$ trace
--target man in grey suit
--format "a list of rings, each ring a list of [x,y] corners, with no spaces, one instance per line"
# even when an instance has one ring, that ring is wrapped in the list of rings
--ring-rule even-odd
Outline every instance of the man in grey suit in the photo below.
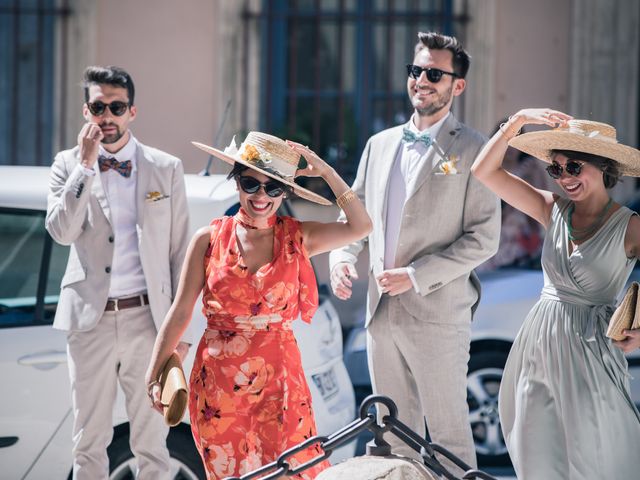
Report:
[[[374,392],[390,396],[398,405],[400,419],[421,435],[425,435],[425,417],[431,439],[451,450],[472,466],[476,465],[474,444],[469,423],[466,399],[466,377],[470,343],[470,322],[480,294],[479,283],[473,269],[496,253],[498,244],[500,224],[498,199],[470,174],[470,167],[486,140],[482,135],[459,122],[450,111],[453,99],[464,91],[470,57],[455,38],[434,33],[420,33],[412,64],[407,66],[407,89],[414,111],[409,123],[382,131],[369,139],[362,156],[353,189],[365,203],[375,226],[368,239],[370,261],[366,325],[368,358]],[[354,265],[364,244],[360,242],[332,252],[330,258],[332,290],[341,300],[351,297],[351,280],[357,276]],[[414,452],[392,436],[393,453],[415,456]]]
[[[74,416],[73,437],[74,479],[107,479],[109,474],[109,463],[106,450],[112,438],[112,414],[118,382],[124,391],[130,426],[130,444],[137,461],[137,479],[168,479],[170,468],[166,439],[168,429],[149,405],[144,377],[157,332],[175,294],[188,239],[188,217],[182,164],[178,158],[139,143],[130,132],[129,125],[136,117],[133,82],[128,72],[116,67],[88,67],[84,76],[85,103],[82,110],[86,122],[78,136],[78,146],[57,154],[51,169],[46,228],[57,242],[71,246],[67,269],[63,278],[54,327],[68,332],[68,360]],[[187,353],[188,343],[182,342],[178,349],[182,357]]]

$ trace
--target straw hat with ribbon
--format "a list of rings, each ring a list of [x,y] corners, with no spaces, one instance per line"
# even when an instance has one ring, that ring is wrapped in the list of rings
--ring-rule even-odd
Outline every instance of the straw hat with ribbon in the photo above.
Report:
[[[576,120],[568,120],[566,125],[550,130],[531,132],[517,136],[509,141],[509,145],[551,164],[552,160],[552,150],[568,150],[598,155],[613,160],[618,164],[621,175],[640,176],[640,150],[618,143],[616,135],[616,130],[613,126],[603,123],[587,120]]]
[[[304,199],[323,205],[332,205],[330,201],[319,195],[295,183],[295,174],[298,168],[300,157],[286,142],[277,137],[260,132],[252,131],[247,136],[238,149],[234,137],[229,146],[223,151],[198,142],[191,142],[194,146],[230,164],[239,163],[274,179],[293,188],[294,193]]]

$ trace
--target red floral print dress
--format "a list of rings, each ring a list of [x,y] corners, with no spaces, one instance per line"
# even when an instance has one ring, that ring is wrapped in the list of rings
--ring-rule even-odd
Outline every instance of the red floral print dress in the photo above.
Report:
[[[273,461],[284,451],[316,434],[309,389],[305,379],[298,347],[290,323],[300,315],[308,323],[319,305],[315,275],[303,245],[300,223],[291,217],[277,217],[274,226],[274,258],[253,274],[247,268],[239,251],[236,236],[237,216],[217,219],[212,222],[210,246],[205,257],[206,284],[203,290],[203,311],[207,318],[207,328],[199,344],[191,376],[189,409],[193,436],[204,463],[209,480],[241,475]],[[295,456],[290,463],[294,467],[320,455],[316,445]],[[329,464],[325,461],[297,476],[302,479],[312,479]]]

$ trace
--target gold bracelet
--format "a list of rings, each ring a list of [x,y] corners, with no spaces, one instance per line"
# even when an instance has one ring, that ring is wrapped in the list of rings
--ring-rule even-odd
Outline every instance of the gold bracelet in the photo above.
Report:
[[[336,203],[342,210],[351,202],[355,199],[356,199],[356,195],[354,191],[351,189],[346,190],[346,191],[336,198]]]

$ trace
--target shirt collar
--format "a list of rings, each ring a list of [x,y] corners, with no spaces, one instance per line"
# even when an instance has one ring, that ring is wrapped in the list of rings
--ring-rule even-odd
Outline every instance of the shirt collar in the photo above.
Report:
[[[101,144],[99,147],[99,155],[101,155],[114,158],[120,162],[124,161],[131,160],[132,164],[132,170],[136,172],[137,168],[136,159],[137,141],[130,130],[129,133],[129,139],[127,143],[121,149],[114,153],[108,152]]]
[[[416,114],[415,111],[408,122],[408,128],[414,133],[418,135],[427,132],[430,134],[431,138],[436,138],[441,128],[445,122],[451,114],[451,112],[449,112],[441,119],[430,127],[422,131],[418,130],[414,122],[414,118]]]

